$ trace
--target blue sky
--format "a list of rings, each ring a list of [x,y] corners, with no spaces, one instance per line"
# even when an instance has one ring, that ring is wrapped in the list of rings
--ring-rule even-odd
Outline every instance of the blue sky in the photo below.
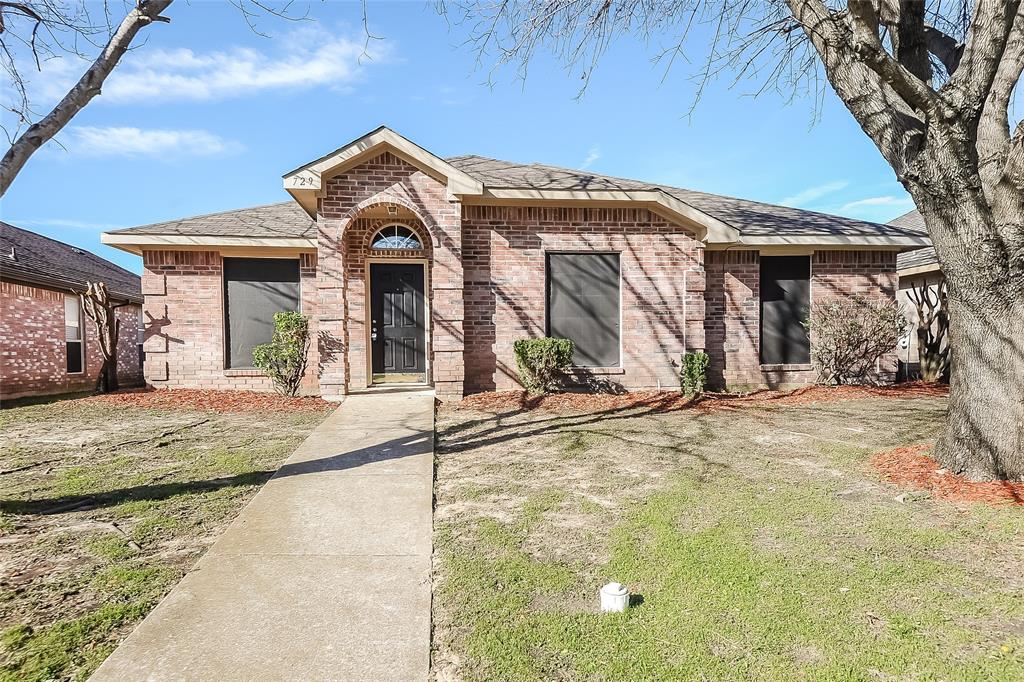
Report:
[[[713,84],[688,117],[693,95],[692,66],[679,64],[667,74],[650,59],[670,37],[644,44],[630,40],[618,41],[604,58],[582,97],[578,97],[579,76],[543,54],[534,62],[524,83],[509,68],[493,74],[463,42],[466,36],[421,2],[372,3],[369,8],[370,31],[382,38],[371,43],[372,59],[364,59],[359,3],[312,4],[310,22],[263,21],[261,27],[271,38],[256,35],[227,2],[176,3],[167,13],[173,23],[146,28],[146,43],[128,54],[103,91],[59,137],[65,148],[51,143],[34,155],[2,201],[0,212],[6,221],[91,250],[137,272],[139,258],[101,245],[98,236],[105,230],[284,200],[280,175],[384,123],[440,156],[470,153],[521,162],[541,162],[885,222],[913,207],[888,166],[834,95],[829,91],[815,121],[813,101],[768,94],[752,99],[753,83],[729,88],[729,77]],[[42,109],[81,73],[81,63],[53,61],[30,84]]]

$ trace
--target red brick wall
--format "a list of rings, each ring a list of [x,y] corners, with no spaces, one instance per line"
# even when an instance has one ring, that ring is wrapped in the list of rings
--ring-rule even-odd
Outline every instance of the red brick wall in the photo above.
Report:
[[[81,316],[85,349],[84,373],[67,375],[64,314],[64,292],[2,280],[0,284],[0,394],[5,399],[31,395],[41,395],[90,390],[95,386],[102,360],[94,323],[82,312]],[[141,372],[138,367],[137,326],[139,305],[132,305],[118,309],[117,314],[121,322],[118,350],[118,368],[120,382],[127,387],[141,383]]]
[[[873,300],[894,299],[897,293],[898,277],[896,270],[896,252],[878,251],[816,251],[812,260],[812,301],[816,302],[856,294]],[[877,378],[882,381],[894,381],[897,368],[898,354],[896,348],[881,360]]]
[[[689,232],[644,209],[465,206],[463,210],[463,232],[466,314],[466,392],[518,387],[512,345],[518,339],[545,335],[545,253],[551,251],[611,251],[620,253],[621,291],[621,369],[599,377],[629,388],[678,387],[678,360],[685,347],[704,348],[704,275],[700,245]]]
[[[760,314],[759,285],[759,253],[754,251],[707,251],[705,255],[705,267],[707,280],[705,325],[707,352],[709,356],[708,378],[710,385],[720,388],[740,384],[760,385],[762,381],[759,358]]]
[[[705,266],[707,273],[707,317],[705,325],[710,362],[709,379],[715,387],[730,386],[739,388],[810,383],[816,378],[813,370],[796,366],[770,372],[762,371],[759,358],[760,316],[759,283],[759,253],[751,251],[714,251],[706,253]],[[877,299],[894,296],[896,284],[895,253],[878,251],[816,251],[811,258],[811,302],[855,294]],[[895,352],[883,362],[881,379],[889,379],[888,373],[895,371]]]
[[[429,237],[429,274],[431,305],[429,366],[433,383],[439,397],[461,397],[463,393],[463,274],[459,202],[448,200],[446,186],[390,152],[386,152],[325,181],[324,198],[319,201],[319,254],[321,269],[318,277],[322,362],[321,390],[324,395],[337,395],[368,385],[367,366],[365,267],[368,245],[368,232],[374,223],[364,215],[385,205],[396,207],[405,221]],[[328,347],[335,349],[332,354],[322,353]]]
[[[145,375],[148,383],[161,388],[193,388],[273,390],[270,380],[256,370],[227,370],[224,350],[223,257],[216,251],[147,251],[143,255],[143,286],[146,322],[145,341]],[[316,255],[300,254],[300,293],[302,312],[313,317],[316,312],[315,280],[316,272]],[[312,342],[308,368],[303,384],[303,392],[317,393],[317,344]],[[318,337],[314,320],[310,330],[313,340]]]

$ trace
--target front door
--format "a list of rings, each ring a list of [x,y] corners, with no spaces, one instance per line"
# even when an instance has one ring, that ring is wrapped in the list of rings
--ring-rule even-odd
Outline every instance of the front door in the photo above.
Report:
[[[371,263],[370,268],[372,368],[373,382],[425,382],[425,322],[424,299],[424,267],[419,264],[403,264]]]

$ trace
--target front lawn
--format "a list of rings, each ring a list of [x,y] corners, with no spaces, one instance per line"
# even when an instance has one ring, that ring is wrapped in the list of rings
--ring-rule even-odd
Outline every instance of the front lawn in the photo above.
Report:
[[[880,680],[935,679],[1016,680],[1024,678],[1024,516],[1022,507],[955,504],[884,483],[868,462],[874,452],[935,438],[947,404],[942,397],[881,397],[807,404],[764,401],[722,409],[677,409],[680,405],[615,405],[591,412],[500,407],[498,412],[473,409],[473,401],[439,412],[435,528],[434,672],[438,679],[635,679]],[[598,614],[598,588],[612,579],[629,585],[636,605],[623,615]]]
[[[77,400],[59,400],[0,410],[0,680],[85,679],[186,572],[290,452],[326,414],[326,406],[310,399],[295,401],[238,392],[125,393]]]

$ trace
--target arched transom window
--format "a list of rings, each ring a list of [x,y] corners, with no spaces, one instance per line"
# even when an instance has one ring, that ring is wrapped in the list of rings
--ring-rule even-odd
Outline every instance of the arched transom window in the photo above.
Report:
[[[392,249],[417,250],[423,248],[419,238],[411,229],[402,225],[393,224],[384,227],[377,232],[371,243],[371,248],[376,249]]]

